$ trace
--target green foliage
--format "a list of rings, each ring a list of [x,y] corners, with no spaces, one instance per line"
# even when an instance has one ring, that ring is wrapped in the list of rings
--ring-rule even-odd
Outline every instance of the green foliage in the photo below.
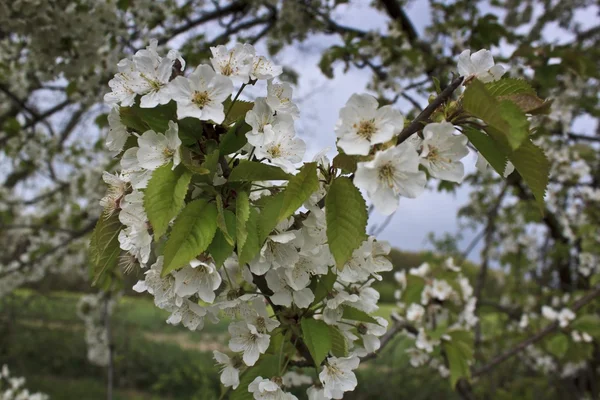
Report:
[[[345,337],[338,328],[334,326],[328,325],[329,331],[329,335],[331,339],[331,352],[334,356],[339,357],[348,357],[348,345],[347,341]]]
[[[224,108],[227,113],[226,117],[223,123],[225,125],[230,125],[237,121],[244,118],[247,112],[253,109],[255,103],[237,99],[235,103],[231,107],[231,100],[227,99],[224,103]]]
[[[257,162],[253,162],[246,160],[240,160],[239,164],[232,170],[228,180],[232,182],[268,181],[273,180],[288,180],[293,176],[283,171],[281,168]]]
[[[279,217],[284,198],[284,193],[282,192],[277,193],[277,194],[264,198],[264,202],[262,207],[258,224],[259,241],[262,243],[271,233],[275,228],[279,222]]]
[[[447,358],[450,372],[450,382],[452,387],[455,387],[459,379],[463,378],[470,379],[471,373],[469,363],[473,358],[473,345],[470,333],[462,331],[455,331],[447,333],[451,337],[451,341],[443,341],[443,348]]]
[[[234,249],[235,236],[227,238],[224,230],[219,226],[209,247],[208,246],[208,251],[213,258],[217,267],[220,267],[232,253]],[[222,217],[223,221],[221,222],[225,227],[227,231],[235,235],[236,231],[236,217],[234,213],[229,210],[224,210]],[[217,221],[219,221],[218,217]]]
[[[553,355],[559,359],[563,358],[567,352],[569,348],[569,344],[570,340],[567,336],[561,333],[557,333],[549,337],[546,343],[546,348],[549,353]]]
[[[221,154],[226,155],[234,153],[242,148],[247,142],[245,134],[252,129],[244,120],[244,118],[242,115],[236,122],[221,138],[219,148]]]
[[[499,150],[496,144],[492,138],[479,130],[469,127],[464,127],[463,132],[469,140],[500,176],[504,176],[504,173],[507,161],[507,157],[503,152]]]
[[[344,153],[340,152],[334,158],[332,163],[335,168],[341,169],[343,173],[355,173],[357,166],[357,158],[354,156],[348,155]]]
[[[231,234],[235,234],[235,228],[231,232],[231,228],[228,224],[225,219],[225,211],[223,205],[223,200],[221,195],[217,194],[216,198],[217,214],[217,225],[220,231],[227,242],[233,247],[234,243],[234,240]],[[233,222],[235,225],[235,217]]]
[[[170,235],[165,246],[164,253],[164,264],[162,272],[163,276],[174,270],[178,269],[186,265],[190,261],[207,249],[213,238],[217,229],[217,209],[214,203],[208,203],[206,200],[198,199],[186,205],[175,221]]]
[[[184,205],[184,200],[187,193],[191,175],[182,164],[173,169],[172,163],[168,163],[155,170],[152,175],[144,195],[144,207],[153,230],[155,239],[157,240],[166,233],[169,223],[179,212]]]
[[[247,238],[241,250],[238,242],[238,248],[239,264],[242,266],[251,261],[260,251],[262,241],[259,241],[259,230],[258,226],[260,215],[254,207],[250,207],[248,219],[246,223]]]
[[[324,321],[307,318],[303,318],[301,321],[301,326],[303,335],[303,339],[309,350],[315,364],[316,365],[320,365],[332,348],[332,335],[331,337],[329,327]]]
[[[407,282],[406,289],[402,293],[402,301],[407,304],[416,303],[421,303],[421,294],[425,286],[425,282],[424,279],[418,276],[407,274],[406,278]]]
[[[319,181],[317,175],[317,163],[307,163],[300,169],[299,173],[290,179],[283,193],[281,208],[277,220],[281,221],[291,216],[313,193],[319,189]]]
[[[328,294],[332,291],[334,284],[338,276],[330,269],[327,274],[320,276],[318,281],[314,290],[314,294],[315,298],[313,303],[316,304],[325,299]]]
[[[138,103],[130,107],[120,107],[119,114],[120,112],[121,121],[126,127],[141,134],[142,133],[148,130],[153,130],[156,132],[164,132],[167,130],[169,121],[177,121],[176,114],[176,105],[174,101],[172,101],[165,105],[160,105],[154,108],[141,108]]]
[[[338,177],[332,182],[325,200],[326,209],[327,231],[328,244],[337,264],[338,269],[342,269],[344,265],[351,257],[354,250],[360,246],[364,240],[366,235],[366,228],[368,216],[365,201],[360,192],[354,185],[350,179],[345,177]]]
[[[587,333],[591,336],[597,339],[600,339],[600,316],[593,314],[586,314],[578,318],[570,324],[571,328],[578,331]]]
[[[236,236],[237,244],[239,249],[243,248],[244,244],[245,244],[248,233],[246,226],[250,213],[250,206],[248,192],[242,191],[237,193],[236,204]]]
[[[463,106],[466,111],[472,115],[482,120],[487,124],[486,131],[493,137],[496,142],[513,150],[518,149],[521,144],[525,141],[529,134],[529,128],[527,119],[525,115],[515,104],[508,100],[498,101],[486,88],[479,80],[473,80],[465,91],[463,99]]]
[[[95,285],[103,280],[107,274],[111,273],[117,265],[119,256],[121,251],[118,236],[123,226],[119,220],[118,213],[113,213],[107,216],[105,211],[99,218],[90,240],[89,249],[90,262],[92,266],[92,270],[93,284]]]
[[[544,197],[549,180],[550,164],[546,156],[543,151],[529,140],[528,140],[514,152],[509,154],[509,158],[512,163],[532,192],[540,209],[543,213],[544,207]]]
[[[345,319],[363,322],[378,324],[377,320],[365,312],[351,306],[344,306],[342,318]]]

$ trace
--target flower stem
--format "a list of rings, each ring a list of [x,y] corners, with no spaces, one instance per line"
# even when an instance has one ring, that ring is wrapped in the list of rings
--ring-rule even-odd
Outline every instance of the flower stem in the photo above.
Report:
[[[224,119],[228,119],[227,118],[231,111],[235,103],[239,97],[243,90],[247,85],[246,83],[243,83],[233,99],[232,102],[227,111]]]

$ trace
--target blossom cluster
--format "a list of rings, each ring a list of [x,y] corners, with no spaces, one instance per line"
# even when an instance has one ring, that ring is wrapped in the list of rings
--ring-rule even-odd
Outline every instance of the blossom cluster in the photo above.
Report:
[[[24,386],[26,382],[26,379],[22,377],[17,377],[11,376],[10,371],[7,365],[3,365],[0,371],[0,398],[3,400],[46,400],[50,398],[42,393],[31,393]]]
[[[110,299],[107,293],[99,292],[98,293],[85,295],[80,298],[77,307],[77,314],[79,318],[83,320],[85,328],[85,339],[87,346],[87,355],[88,359],[92,364],[100,366],[108,366],[110,359],[110,339],[107,324],[117,300],[111,297]]]
[[[451,257],[438,265],[426,262],[417,267],[395,273],[395,278],[400,288],[395,293],[398,309],[397,319],[410,325],[411,329],[405,334],[414,340],[414,345],[406,351],[410,356],[410,362],[412,366],[419,367],[427,364],[438,370],[443,377],[448,377],[448,368],[435,357],[439,355],[439,349],[443,342],[452,340],[449,334],[457,331],[470,332],[477,323],[479,318],[475,315],[477,300],[467,277],[463,275],[460,267],[455,265]]]
[[[358,384],[354,373],[362,357],[379,350],[389,321],[375,315],[380,294],[371,286],[393,267],[388,257],[390,245],[371,236],[358,236],[359,242],[340,266],[328,238],[326,195],[340,174],[324,152],[314,157],[315,183],[297,211],[268,228],[254,256],[240,264],[244,251],[239,242],[220,262],[209,246],[173,269],[173,252],[167,254],[178,219],[157,233],[148,216],[148,192],[155,174],[186,169],[209,176],[185,181],[185,201],[188,205],[216,203],[216,224],[223,233],[228,231],[225,208],[237,205],[241,186],[229,180],[229,174],[257,162],[282,176],[300,176],[306,171],[297,167],[304,157],[305,143],[295,136],[294,123],[299,116],[290,85],[273,81],[283,70],[255,52],[250,44],[211,48],[211,65],[201,64],[187,75],[183,58],[175,50],[162,57],[155,42],[119,64],[119,73],[108,83],[112,90],[104,98],[111,107],[107,147],[120,155],[120,172],[103,174],[110,190],[100,203],[105,209],[102,219],[117,218],[119,223],[118,242],[122,253],[118,261],[126,272],[138,266],[146,271],[133,290],[152,294],[156,306],[171,313],[166,323],[183,325],[191,330],[201,330],[206,323],[228,318],[231,355],[216,351],[213,356],[222,369],[221,383],[237,391],[241,373],[250,367],[260,367],[260,361],[270,354],[282,352],[284,347],[273,348],[275,342],[300,333],[296,329],[310,329],[302,321],[310,319],[342,344],[314,364],[321,371],[306,392],[310,400],[339,399]],[[368,94],[355,94],[348,100],[335,127],[338,147],[347,155],[359,157],[353,180],[370,197],[376,209],[387,215],[395,211],[400,196],[414,198],[424,191],[428,176],[453,182],[462,182],[465,167],[460,160],[468,154],[467,138],[446,120],[426,124],[422,136],[397,144],[397,138],[404,126],[404,117],[390,106],[379,107],[377,100]],[[467,280],[449,260],[442,275],[425,265],[409,273],[410,286],[422,288],[418,300],[406,301],[406,319],[418,325],[417,349],[425,358],[441,340],[448,340],[444,333],[432,340],[431,325],[445,326],[449,331],[470,328],[476,323],[474,298]],[[285,375],[301,355],[307,362],[320,355],[309,349],[310,355],[300,347],[290,354],[281,355],[278,375],[259,376],[245,388],[257,399],[295,399],[286,390]],[[249,183],[250,214],[269,215],[269,202],[288,188],[287,180],[255,180]],[[137,110],[158,109],[170,104],[177,109],[162,131],[133,129],[128,114]],[[217,133],[234,132],[244,131],[244,141],[235,152],[218,151],[219,160],[212,169],[194,166],[194,156],[208,161],[208,148],[224,138]],[[232,111],[244,88],[266,79],[267,96],[256,98],[245,111]],[[192,142],[182,132],[191,120],[199,122],[208,139],[196,137]],[[487,72],[476,63],[469,67],[470,79]],[[189,233],[194,244],[201,240],[197,231]],[[160,237],[171,228],[166,247]],[[250,218],[236,211],[236,218]],[[234,84],[240,85],[234,97]]]

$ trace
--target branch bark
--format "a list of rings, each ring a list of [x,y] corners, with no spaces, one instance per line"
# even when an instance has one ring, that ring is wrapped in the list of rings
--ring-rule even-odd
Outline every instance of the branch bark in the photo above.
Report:
[[[462,83],[465,77],[459,76],[452,81],[421,113],[406,127],[401,132],[398,136],[397,141],[398,145],[405,141],[413,134],[422,129],[436,109],[449,99]]]

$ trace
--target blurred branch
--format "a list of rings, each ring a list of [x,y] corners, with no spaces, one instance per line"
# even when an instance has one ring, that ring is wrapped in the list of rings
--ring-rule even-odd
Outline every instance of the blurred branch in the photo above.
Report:
[[[485,374],[493,369],[497,366],[525,349],[531,345],[536,343],[541,340],[547,335],[554,332],[559,328],[559,324],[555,321],[534,335],[516,345],[512,348],[496,356],[487,364],[482,367],[472,371],[472,376],[475,377]],[[588,293],[577,300],[570,309],[575,313],[600,295],[600,285],[597,285]]]

